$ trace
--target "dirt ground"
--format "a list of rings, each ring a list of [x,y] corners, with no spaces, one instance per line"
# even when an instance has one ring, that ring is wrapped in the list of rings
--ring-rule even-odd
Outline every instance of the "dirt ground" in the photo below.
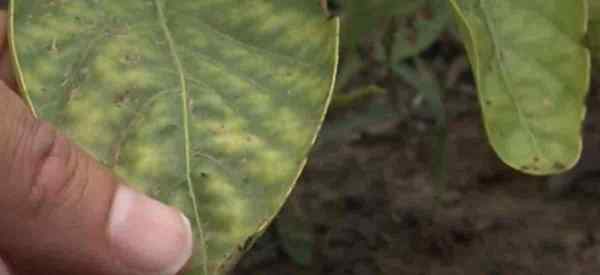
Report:
[[[593,275],[600,274],[600,140],[600,107],[600,94],[597,88],[593,88],[588,99],[584,157],[575,171],[562,176],[536,177],[521,174],[504,165],[495,155],[486,139],[474,87],[465,70],[466,76],[445,93],[444,98],[448,119],[448,182],[438,201],[433,195],[434,186],[431,174],[431,124],[425,117],[401,111],[395,116],[357,127],[340,134],[337,125],[363,117],[369,108],[361,105],[348,110],[334,110],[329,116],[319,142],[297,187],[284,210],[293,212],[292,227],[300,227],[309,240],[303,249],[308,252],[308,260],[292,256],[284,245],[285,233],[277,229],[282,223],[275,223],[239,265],[235,274],[254,275],[288,274],[301,275],[369,275],[373,274],[460,275]],[[416,95],[396,87],[409,100]],[[365,105],[376,105],[379,98]]]

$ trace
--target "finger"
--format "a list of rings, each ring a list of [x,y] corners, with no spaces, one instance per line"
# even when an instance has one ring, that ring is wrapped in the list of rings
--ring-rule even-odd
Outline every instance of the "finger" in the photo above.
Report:
[[[11,55],[8,44],[8,34],[7,25],[8,19],[7,4],[7,0],[0,0],[0,81],[4,81],[9,87],[15,91],[17,91],[18,87],[13,68],[11,59]]]
[[[177,210],[163,205],[125,186],[105,168],[47,124],[35,119],[17,96],[4,85],[0,84],[0,257],[8,262],[12,271],[20,275],[54,274],[125,275],[141,274],[173,275],[185,264],[192,251],[192,235],[189,223]]]
[[[0,52],[0,81],[4,82],[10,89],[14,91],[18,91],[18,85],[15,77],[13,68],[12,64],[10,51],[6,50]],[[2,20],[1,15],[0,16],[0,20]]]

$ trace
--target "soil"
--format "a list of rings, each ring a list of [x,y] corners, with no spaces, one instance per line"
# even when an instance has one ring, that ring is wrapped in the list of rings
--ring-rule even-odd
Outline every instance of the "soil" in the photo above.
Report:
[[[460,53],[447,62],[447,68],[458,67],[462,76],[439,76],[455,79],[444,95],[448,129],[448,181],[440,195],[433,196],[437,189],[430,171],[434,160],[431,146],[433,137],[430,119],[409,107],[394,109],[397,115],[341,131],[339,126],[366,116],[373,108],[388,98],[378,98],[351,108],[331,112],[302,177],[284,210],[293,213],[292,221],[303,226],[298,227],[309,241],[302,249],[309,254],[299,258],[284,245],[286,234],[276,228],[282,223],[275,223],[239,265],[235,274],[254,275],[288,274],[301,275],[362,275],[381,274],[450,275],[454,274],[493,275],[593,275],[600,274],[600,138],[600,107],[600,95],[595,82],[588,98],[588,113],[584,131],[585,147],[583,158],[575,170],[562,176],[538,177],[526,175],[509,168],[498,159],[487,141],[475,91],[467,68],[455,63],[464,61],[464,55]],[[393,87],[401,97],[399,106],[408,106],[417,94],[399,84]]]

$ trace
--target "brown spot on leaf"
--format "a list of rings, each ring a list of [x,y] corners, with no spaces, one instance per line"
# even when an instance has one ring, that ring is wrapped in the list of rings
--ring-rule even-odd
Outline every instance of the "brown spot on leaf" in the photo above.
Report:
[[[566,165],[560,162],[554,162],[553,167],[555,169],[562,170],[566,168]]]

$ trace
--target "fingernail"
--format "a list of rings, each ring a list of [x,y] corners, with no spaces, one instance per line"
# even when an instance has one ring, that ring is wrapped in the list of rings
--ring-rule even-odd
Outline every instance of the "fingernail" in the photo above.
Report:
[[[192,233],[190,224],[186,217],[178,211],[129,188],[125,186],[119,186],[113,203],[109,219],[109,238],[112,246],[120,260],[128,267],[145,274],[168,275],[174,275],[185,265],[192,253]]]
[[[10,274],[8,266],[0,257],[0,275],[10,275],[11,273]]]

